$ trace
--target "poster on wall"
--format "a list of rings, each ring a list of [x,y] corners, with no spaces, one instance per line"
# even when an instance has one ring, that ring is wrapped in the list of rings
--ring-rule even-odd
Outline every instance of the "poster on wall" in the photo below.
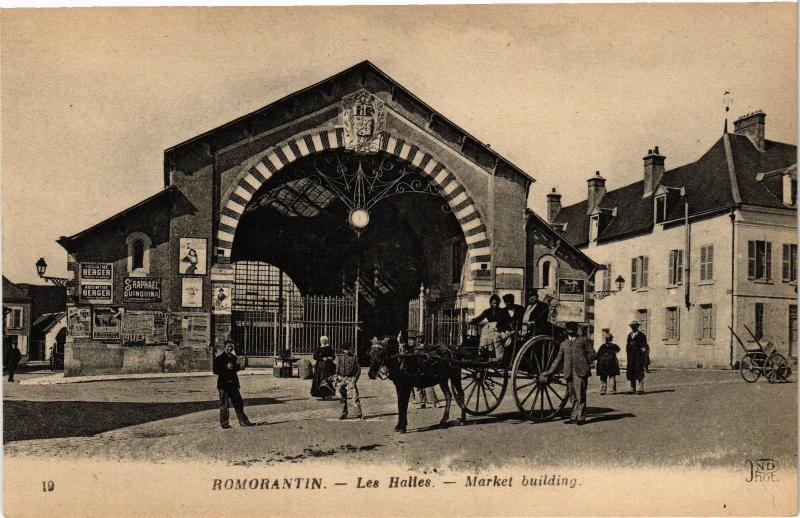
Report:
[[[80,302],[86,304],[109,304],[113,302],[113,263],[80,263],[79,268],[79,284],[80,288],[79,293]]]
[[[131,344],[135,343],[148,345],[166,343],[167,339],[167,326],[166,315],[164,312],[150,311],[126,311],[123,316],[122,323],[122,342],[125,344]]]
[[[98,307],[93,309],[93,318],[92,335],[93,339],[106,341],[107,340],[119,340],[121,335],[121,328],[124,309],[111,307]]]
[[[555,302],[556,321],[563,322],[586,322],[585,299],[585,280],[579,279],[559,278],[557,281],[557,299]]]
[[[72,338],[89,338],[91,330],[91,308],[85,307],[68,307],[67,328],[68,336]]]
[[[207,256],[206,239],[202,238],[180,238],[180,250],[179,273],[185,275],[206,275],[206,260]]]
[[[195,346],[208,347],[210,340],[210,315],[206,314],[172,314],[169,329],[169,341],[184,346]]]
[[[123,301],[134,303],[146,303],[161,302],[161,278],[145,277],[125,277],[123,283]]]
[[[217,283],[212,283],[212,312],[215,314],[231,314],[231,305],[232,285],[228,283],[215,282]]]
[[[496,289],[501,290],[522,290],[523,286],[524,272],[523,268],[501,267],[497,267],[495,273],[495,279]]]
[[[189,308],[201,308],[203,303],[203,278],[197,277],[187,277],[181,279],[182,283],[182,289],[181,306]]]

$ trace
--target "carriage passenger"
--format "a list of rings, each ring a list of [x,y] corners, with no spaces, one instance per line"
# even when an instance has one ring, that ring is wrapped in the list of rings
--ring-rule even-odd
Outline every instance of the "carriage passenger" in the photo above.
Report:
[[[522,320],[526,334],[532,335],[535,334],[551,334],[552,327],[549,321],[550,308],[546,302],[539,300],[538,291],[535,289],[530,289],[528,296],[528,303],[525,309]]]
[[[494,349],[495,357],[498,361],[503,358],[504,350],[504,342],[511,331],[511,318],[507,310],[500,308],[500,297],[494,293],[489,299],[490,307],[469,322],[474,325],[486,322],[480,333],[480,347],[484,349]]]

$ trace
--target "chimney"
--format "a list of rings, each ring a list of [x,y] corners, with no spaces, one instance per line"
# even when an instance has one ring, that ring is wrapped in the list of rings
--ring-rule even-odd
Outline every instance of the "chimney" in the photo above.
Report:
[[[665,170],[664,164],[666,156],[660,155],[658,145],[655,148],[648,151],[647,155],[643,157],[644,165],[644,180],[643,197],[650,196],[659,184]]]
[[[760,110],[741,117],[734,122],[734,134],[747,136],[758,150],[764,151],[765,145],[765,120],[766,114]]]
[[[550,224],[554,223],[555,218],[561,209],[561,195],[556,192],[556,188],[553,188],[551,193],[547,194],[547,220]]]
[[[594,176],[587,180],[588,186],[587,209],[587,214],[590,214],[597,206],[602,199],[606,192],[605,185],[605,178],[601,177],[599,171],[596,171],[595,176]]]

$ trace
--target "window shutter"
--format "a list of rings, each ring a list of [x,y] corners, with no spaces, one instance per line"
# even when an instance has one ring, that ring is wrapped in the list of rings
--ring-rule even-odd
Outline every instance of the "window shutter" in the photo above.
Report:
[[[771,242],[766,242],[765,245],[766,249],[765,256],[765,276],[766,280],[771,280]]]
[[[676,266],[676,270],[677,282],[678,284],[682,283],[683,279],[683,253],[682,249],[677,251]]]
[[[635,290],[637,287],[637,258],[633,258],[631,262],[631,290]]]
[[[695,340],[701,340],[703,337],[703,331],[704,321],[706,313],[706,309],[704,306],[700,306],[697,312],[696,324],[695,329]]]
[[[641,278],[640,287],[648,287],[648,262],[649,258],[646,256],[642,256],[641,274]]]
[[[782,279],[785,283],[790,280],[790,245],[783,244],[782,263]]]
[[[668,284],[672,286],[675,282],[674,276],[675,262],[675,255],[674,251],[670,251],[669,255],[668,276]]]
[[[756,276],[756,241],[748,241],[748,278],[753,280]]]
[[[715,304],[710,306],[710,317],[709,315],[710,323],[710,338],[715,340],[716,334],[715,332],[717,319],[716,314],[716,310],[717,306]]]
[[[706,265],[707,251],[707,247],[703,246],[700,253],[700,281],[706,280]]]
[[[707,253],[706,258],[707,262],[706,271],[706,280],[712,280],[714,276],[713,272],[714,268],[713,269],[714,261],[714,249],[713,245],[707,246]]]

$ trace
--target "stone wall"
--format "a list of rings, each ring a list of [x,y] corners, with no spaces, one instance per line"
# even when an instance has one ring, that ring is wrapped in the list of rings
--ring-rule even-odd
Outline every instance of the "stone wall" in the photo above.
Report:
[[[82,341],[65,345],[65,377],[108,374],[210,371],[213,355],[210,347],[183,347],[173,344],[138,346],[126,346],[95,341]]]

